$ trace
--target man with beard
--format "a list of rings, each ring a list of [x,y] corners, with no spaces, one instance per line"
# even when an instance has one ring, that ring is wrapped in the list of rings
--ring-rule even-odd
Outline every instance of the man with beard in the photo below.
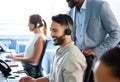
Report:
[[[71,38],[71,30],[73,23],[73,22],[70,16],[69,16],[65,14],[60,14],[52,17],[52,22],[50,30],[51,31],[51,35],[53,39],[54,43],[54,45],[58,45],[60,46],[57,50],[55,55],[54,56],[52,66],[51,72],[50,72],[49,76],[36,79],[34,79],[31,77],[25,77],[21,78],[19,82],[83,82],[83,80],[85,72],[87,66],[86,61],[84,56],[80,51],[78,47],[74,45],[74,43]]]
[[[100,0],[66,0],[66,3],[67,1],[69,7],[71,8],[69,12],[68,13],[72,18],[74,22],[72,30],[72,39],[73,39],[75,43],[79,48],[85,56],[90,56],[90,55],[94,56],[94,63],[100,58],[102,54],[111,48],[117,46],[120,41],[120,27],[113,13],[110,8],[108,3],[106,1]],[[92,80],[91,82],[93,82]],[[94,67],[94,64],[93,65]]]

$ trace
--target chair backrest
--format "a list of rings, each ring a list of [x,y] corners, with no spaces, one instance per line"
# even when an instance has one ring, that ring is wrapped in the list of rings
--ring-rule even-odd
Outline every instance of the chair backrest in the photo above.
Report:
[[[48,40],[46,40],[44,45],[43,50],[41,56],[39,60],[39,65],[38,63],[39,69],[38,77],[43,77],[44,75],[42,64],[42,61],[45,54],[48,42]]]
[[[43,48],[43,49],[39,62],[39,67],[41,67],[41,65],[43,58],[44,55],[47,47],[48,41],[47,39],[45,42],[45,44]]]
[[[92,66],[94,57],[90,55],[91,56],[87,56],[86,59],[87,63],[87,67],[84,79],[84,82],[89,82],[91,73],[92,71]]]

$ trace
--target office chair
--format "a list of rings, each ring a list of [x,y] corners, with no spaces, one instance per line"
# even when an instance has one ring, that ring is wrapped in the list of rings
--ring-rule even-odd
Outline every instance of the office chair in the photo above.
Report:
[[[42,53],[37,66],[29,64],[30,63],[23,63],[24,71],[26,74],[30,76],[36,78],[45,76],[44,75],[42,66],[42,62],[44,55],[45,54],[48,42],[48,40],[46,40],[44,45]]]
[[[48,42],[48,40],[46,40],[45,43],[41,56],[39,62],[39,67],[40,73],[39,77],[40,77],[44,76],[43,72],[42,63],[43,58],[46,51],[47,46]]]
[[[87,67],[85,75],[84,82],[89,82],[90,80],[90,76],[92,72],[92,66],[94,58],[91,54],[90,56],[87,56],[86,59],[87,63]]]

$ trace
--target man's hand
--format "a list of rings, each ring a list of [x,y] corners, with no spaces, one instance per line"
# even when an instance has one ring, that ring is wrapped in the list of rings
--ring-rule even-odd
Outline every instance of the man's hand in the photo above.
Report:
[[[18,81],[21,82],[35,82],[35,79],[29,76],[25,76],[27,77],[23,77]]]
[[[87,48],[81,52],[85,55],[83,56],[88,56],[93,55],[95,58],[96,55],[92,49],[90,48]]]

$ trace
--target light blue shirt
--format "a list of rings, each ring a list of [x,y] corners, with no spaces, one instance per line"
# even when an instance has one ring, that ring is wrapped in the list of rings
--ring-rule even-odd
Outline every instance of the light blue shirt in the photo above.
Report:
[[[85,31],[84,27],[85,23],[84,25],[85,17],[86,4],[86,0],[85,0],[83,4],[80,9],[81,10],[77,10],[76,8],[75,14],[76,12],[75,19],[76,32],[75,36],[76,34],[76,38],[75,43],[79,48],[79,49],[83,50],[84,48],[84,32],[85,34],[84,30]]]

